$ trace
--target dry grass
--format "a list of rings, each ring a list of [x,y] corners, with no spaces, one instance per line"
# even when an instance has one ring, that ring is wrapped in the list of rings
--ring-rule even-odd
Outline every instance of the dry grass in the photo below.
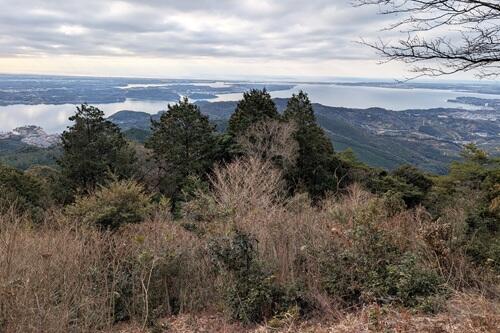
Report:
[[[105,283],[106,279],[105,273],[107,262],[103,260],[108,244],[106,237],[94,231],[88,231],[84,234],[75,232],[70,228],[34,230],[14,216],[2,216],[0,223],[0,265],[1,269],[0,274],[0,318],[7,322],[6,332],[35,331],[47,331],[62,332],[70,330],[71,325],[80,327],[84,330],[95,327],[102,327],[110,324],[110,315],[109,302],[111,290],[107,285],[96,288],[98,284]]]
[[[460,293],[454,295],[448,303],[446,310],[436,316],[429,316],[412,313],[406,309],[386,307],[381,307],[377,305],[370,305],[356,312],[338,314],[336,319],[325,318],[302,322],[290,321],[283,320],[279,326],[270,326],[265,324],[252,327],[244,327],[239,324],[228,322],[222,316],[201,314],[195,315],[188,314],[169,318],[162,321],[161,332],[182,333],[208,333],[217,332],[234,333],[238,332],[259,333],[289,333],[293,332],[310,333],[373,333],[377,332],[408,333],[500,333],[500,306],[478,294],[468,294]],[[135,333],[144,332],[139,327],[132,325],[125,325],[114,328],[113,333]]]
[[[151,221],[129,226],[116,233],[108,233],[89,228],[77,228],[68,221],[64,224],[60,219],[57,225],[47,225],[34,229],[25,220],[14,215],[0,216],[0,308],[0,327],[6,332],[66,332],[70,331],[91,332],[111,326],[124,313],[125,318],[132,318],[144,326],[157,316],[176,312],[193,311],[203,308],[215,298],[212,292],[209,267],[200,244],[192,234],[170,221]]]

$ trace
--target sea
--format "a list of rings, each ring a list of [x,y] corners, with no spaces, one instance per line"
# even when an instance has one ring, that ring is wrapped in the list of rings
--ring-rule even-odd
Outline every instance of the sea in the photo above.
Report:
[[[474,109],[474,106],[452,103],[448,101],[458,97],[475,97],[487,99],[500,99],[500,95],[473,93],[438,89],[369,87],[365,86],[348,86],[336,84],[314,83],[295,84],[292,89],[271,92],[272,97],[279,98],[287,98],[301,90],[307,92],[312,102],[330,106],[365,109],[365,108],[378,107],[396,111],[411,109],[452,108]],[[71,104],[62,104],[58,105],[46,104],[29,105],[19,104],[0,106],[0,132],[9,131],[16,127],[27,125],[39,125],[49,133],[58,133],[63,131],[70,123],[68,119],[74,112],[76,106]],[[172,104],[178,101],[157,101],[128,99],[123,102],[102,104],[95,104],[108,116],[122,110],[127,110],[147,112],[153,114],[166,109],[168,104]],[[229,101],[236,101],[242,99],[242,93],[220,94],[210,102]],[[224,82],[219,82],[215,85],[224,85]]]

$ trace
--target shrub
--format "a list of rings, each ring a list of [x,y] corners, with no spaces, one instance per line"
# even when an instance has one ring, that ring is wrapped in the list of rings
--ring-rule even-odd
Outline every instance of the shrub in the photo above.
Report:
[[[62,204],[70,203],[73,198],[73,194],[65,182],[65,179],[63,179],[61,173],[56,169],[48,166],[36,165],[29,168],[25,173],[30,176],[35,178],[39,181],[42,186],[44,193],[46,193],[49,198],[51,202]]]
[[[85,223],[98,226],[104,229],[115,229],[124,224],[141,222],[151,211],[150,198],[144,191],[143,187],[134,181],[127,180],[125,181],[115,181],[107,186],[103,186],[90,195],[77,198],[74,204],[67,208],[67,214],[80,220]]]
[[[401,258],[397,264],[387,266],[388,275],[384,282],[388,287],[388,293],[397,297],[397,300],[407,307],[417,307],[428,312],[436,312],[439,305],[439,296],[445,295],[446,291],[443,279],[435,272],[425,268],[418,264],[417,258],[414,254],[406,253]]]
[[[110,325],[111,321],[108,296],[112,294],[109,267],[113,261],[105,254],[111,242],[106,234],[87,229],[85,235],[77,232],[66,224],[63,228],[50,228],[46,222],[37,228],[26,228],[24,219],[0,216],[0,278],[0,332],[97,332]],[[2,318],[6,327],[1,326]]]
[[[466,247],[466,252],[475,263],[493,268],[496,272],[500,272],[500,220],[498,216],[485,207],[480,207],[468,214],[466,221],[468,229],[467,234],[469,241]]]
[[[225,300],[226,305],[229,309],[232,318],[246,323],[259,322],[273,317],[292,308],[298,308],[302,310],[308,307],[309,302],[303,297],[299,291],[293,288],[284,288],[276,283],[273,275],[265,271],[256,258],[256,239],[244,233],[237,231],[232,239],[227,237],[211,240],[210,249],[215,262],[227,275],[227,282],[224,286]]]
[[[0,213],[4,213],[13,207],[16,212],[23,214],[27,214],[33,219],[37,221],[40,220],[44,208],[46,208],[47,202],[47,195],[41,183],[34,177],[26,174],[11,167],[0,165]]]
[[[118,242],[114,249],[113,256],[117,263],[117,273],[115,277],[116,291],[114,301],[114,310],[115,320],[122,320],[132,318],[147,326],[156,325],[156,319],[166,316],[201,309],[217,299],[214,291],[211,267],[201,243],[197,237],[185,230],[175,222],[162,220],[163,221],[149,222],[126,226],[114,234]]]
[[[241,158],[223,167],[216,167],[211,178],[211,183],[214,199],[220,210],[222,215],[230,215],[237,219],[243,217],[256,209],[263,210],[271,210],[273,206],[282,201],[284,194],[284,184],[281,172],[277,169],[269,162],[264,161],[254,158]]]
[[[410,182],[413,181],[420,185],[417,180],[410,179],[408,175],[401,173],[404,171],[398,170],[397,176],[393,175],[388,175],[383,172],[370,178],[366,182],[367,188],[374,193],[379,194],[383,194],[390,191],[392,192],[399,193],[407,206],[411,208],[416,206],[424,200],[426,193],[422,189]]]
[[[154,221],[127,225],[115,232],[101,232],[93,228],[78,228],[68,223],[53,225],[45,223],[38,228],[26,228],[24,219],[11,215],[0,215],[0,299],[0,332],[106,332],[115,331],[110,327],[118,321],[127,319],[145,326],[154,324],[157,318],[173,314],[200,310],[217,301],[210,265],[201,241],[170,220]]]
[[[298,154],[298,144],[294,137],[296,127],[294,123],[288,122],[284,122],[277,120],[269,120],[256,123],[252,125],[242,134],[235,139],[242,150],[245,156],[252,158],[261,159],[272,162],[274,165],[282,170],[288,170],[295,166]]]
[[[444,284],[439,275],[432,270],[427,268],[422,261],[417,260],[417,256],[408,250],[404,244],[400,244],[395,233],[382,228],[383,221],[394,213],[388,214],[387,208],[379,204],[379,200],[374,200],[354,214],[352,227],[343,232],[348,241],[332,242],[324,251],[317,254],[321,261],[321,272],[323,279],[323,286],[330,295],[341,300],[347,305],[356,305],[368,302],[390,303],[395,302],[410,307],[423,307],[427,310],[441,298]],[[391,218],[402,219],[401,215]]]

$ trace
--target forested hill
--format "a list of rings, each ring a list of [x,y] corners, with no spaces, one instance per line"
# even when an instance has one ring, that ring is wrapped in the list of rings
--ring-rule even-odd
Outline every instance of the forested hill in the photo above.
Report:
[[[441,174],[446,173],[448,164],[457,157],[464,144],[474,142],[481,148],[495,155],[500,154],[500,120],[481,117],[481,111],[475,112],[475,119],[466,118],[462,109],[440,109],[393,111],[379,108],[361,109],[352,109],[340,107],[331,107],[318,104],[313,104],[317,120],[331,139],[336,150],[341,151],[351,147],[359,160],[373,166],[392,169],[404,164],[411,164],[425,170]],[[58,147],[34,145],[20,135],[0,136],[0,160],[8,164],[25,170],[34,164],[53,164],[58,154]],[[129,139],[143,143],[150,136],[151,119],[158,120],[161,113],[153,115],[145,112],[129,111],[120,111],[107,118],[120,126]],[[204,102],[197,102],[203,114],[207,114],[220,132],[225,131],[230,117],[236,108],[237,102]],[[273,99],[281,113],[286,107],[287,99]]]
[[[391,169],[403,164],[411,164],[432,172],[444,173],[450,161],[456,158],[464,143],[473,142],[496,155],[500,146],[500,120],[464,119],[460,109],[445,109],[411,110],[396,112],[378,108],[362,109],[352,109],[340,107],[331,107],[318,104],[313,104],[317,120],[329,136],[337,150],[352,149],[360,160],[371,165]],[[146,113],[129,111],[121,111],[108,118],[118,124],[126,133],[129,138],[140,142],[147,138],[150,126],[150,118],[159,119],[159,114],[152,116]],[[202,112],[208,115],[220,131],[224,131],[228,120],[235,109],[237,102],[198,102]],[[286,106],[287,99],[273,99],[281,112]]]

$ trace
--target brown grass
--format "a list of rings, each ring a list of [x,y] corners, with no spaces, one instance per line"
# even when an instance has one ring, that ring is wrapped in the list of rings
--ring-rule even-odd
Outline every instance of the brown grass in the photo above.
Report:
[[[0,326],[6,332],[64,332],[73,331],[90,332],[111,326],[116,318],[116,306],[119,301],[129,317],[144,325],[158,315],[154,309],[147,307],[152,303],[151,298],[161,295],[162,315],[177,312],[195,311],[215,299],[207,263],[199,243],[193,235],[174,223],[167,221],[151,221],[129,226],[117,233],[106,233],[90,228],[77,228],[68,221],[57,226],[47,225],[34,229],[21,218],[10,215],[0,217],[0,316]],[[176,310],[170,306],[175,303]]]
[[[171,317],[162,321],[161,327],[163,332],[180,333],[222,332],[227,333],[245,332],[252,333],[289,333],[293,332],[302,333],[373,333],[377,332],[410,333],[500,333],[500,308],[497,304],[477,294],[456,293],[449,301],[446,310],[435,316],[416,314],[401,308],[382,307],[378,305],[369,305],[358,311],[341,314],[336,318],[324,318],[301,322],[283,320],[278,327],[266,324],[249,327],[245,327],[238,324],[229,322],[219,315],[195,314],[189,314]],[[124,325],[113,328],[113,333],[135,333],[144,332],[139,327],[132,325]]]

